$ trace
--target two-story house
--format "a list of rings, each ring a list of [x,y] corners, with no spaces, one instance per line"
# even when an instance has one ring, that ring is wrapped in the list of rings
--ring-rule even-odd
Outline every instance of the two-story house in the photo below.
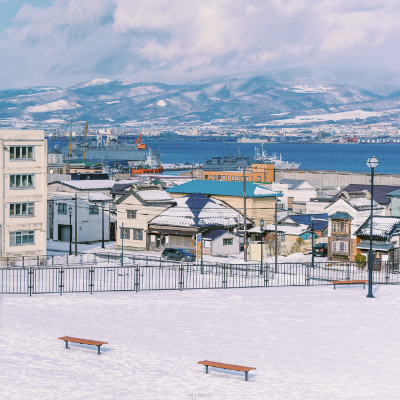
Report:
[[[340,194],[337,200],[325,209],[328,214],[328,259],[336,261],[354,261],[357,250],[357,246],[360,241],[355,234],[357,230],[367,219],[370,215],[371,209],[371,202],[370,193],[365,190],[360,192],[348,192]],[[385,208],[373,200],[373,211],[374,215],[380,215],[385,213]]]
[[[44,137],[44,132],[39,130],[0,130],[0,174],[1,178],[0,193],[0,207],[2,211],[0,215],[0,256],[15,256],[42,255],[46,254],[46,218],[47,196],[47,173],[46,169],[47,159],[47,143]]]

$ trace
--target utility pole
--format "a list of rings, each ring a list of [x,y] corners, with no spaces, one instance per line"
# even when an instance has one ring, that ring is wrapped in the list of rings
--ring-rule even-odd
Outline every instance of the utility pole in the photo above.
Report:
[[[105,248],[104,241],[104,206],[105,206],[104,202],[101,204],[102,208],[102,246],[103,250]]]
[[[69,162],[68,171],[70,174],[70,164],[72,148],[72,133],[73,119],[71,119],[71,124],[70,141],[69,158]]]
[[[75,198],[75,255],[76,257],[78,253],[77,246],[77,231],[78,233],[77,224],[78,219],[77,216],[78,211],[77,202],[77,193],[76,191]]]
[[[85,136],[85,141],[84,150],[83,161],[85,162],[86,149],[87,141],[88,125],[88,111],[87,113],[87,119],[86,123]]]
[[[278,200],[276,195],[275,198],[275,273],[277,273],[277,268],[278,248],[277,231],[277,204]]]
[[[244,213],[244,261],[247,262],[247,228],[246,223],[247,219],[246,200],[246,168],[244,165],[243,170],[243,186],[244,184],[243,191]]]

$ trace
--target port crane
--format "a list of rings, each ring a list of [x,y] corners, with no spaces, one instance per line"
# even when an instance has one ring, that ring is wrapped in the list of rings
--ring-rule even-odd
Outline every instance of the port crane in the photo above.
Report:
[[[138,138],[135,142],[136,145],[137,143],[137,148],[140,149],[145,149],[146,147],[147,146],[143,143],[142,142],[142,134],[141,132]]]

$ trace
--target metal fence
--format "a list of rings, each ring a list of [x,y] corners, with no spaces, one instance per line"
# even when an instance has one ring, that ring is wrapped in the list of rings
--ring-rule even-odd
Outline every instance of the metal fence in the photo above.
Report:
[[[310,263],[285,263],[264,265],[261,269],[261,264],[211,264],[202,266],[193,264],[169,263],[171,264],[141,265],[78,266],[56,267],[0,268],[0,293],[17,294],[71,293],[80,292],[94,293],[98,292],[115,291],[168,290],[241,288],[264,287],[303,286],[326,285],[334,281],[368,280],[368,270],[355,263],[315,263],[313,268]],[[373,284],[400,284],[399,264],[383,263],[373,271]]]

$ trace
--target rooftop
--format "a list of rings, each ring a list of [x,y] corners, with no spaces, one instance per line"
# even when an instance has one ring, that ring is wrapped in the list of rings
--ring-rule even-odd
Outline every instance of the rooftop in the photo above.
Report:
[[[295,190],[301,186],[304,182],[305,182],[309,183],[305,180],[287,179],[283,179],[277,183],[282,184],[287,184],[289,188],[290,189]]]
[[[388,204],[390,201],[389,197],[386,195],[396,190],[400,189],[400,186],[384,185],[374,185],[374,200],[378,203],[384,205]],[[364,190],[370,193],[371,185],[369,184],[350,184],[337,194],[331,198],[332,202],[336,201],[341,193],[345,191],[349,193],[354,192],[359,192]]]
[[[179,185],[173,188],[165,189],[170,193],[201,193],[205,195],[223,195],[228,196],[243,197],[243,182],[228,182],[220,181],[198,180],[194,180]],[[246,182],[246,197],[251,198],[274,197],[283,195],[281,194],[265,188],[251,182]]]
[[[386,240],[390,239],[393,235],[400,227],[400,218],[389,217],[383,216],[374,216],[372,228],[373,232],[373,238],[382,240]],[[356,236],[363,238],[369,238],[370,236],[371,223],[370,222],[370,216],[360,227],[355,233]]]

